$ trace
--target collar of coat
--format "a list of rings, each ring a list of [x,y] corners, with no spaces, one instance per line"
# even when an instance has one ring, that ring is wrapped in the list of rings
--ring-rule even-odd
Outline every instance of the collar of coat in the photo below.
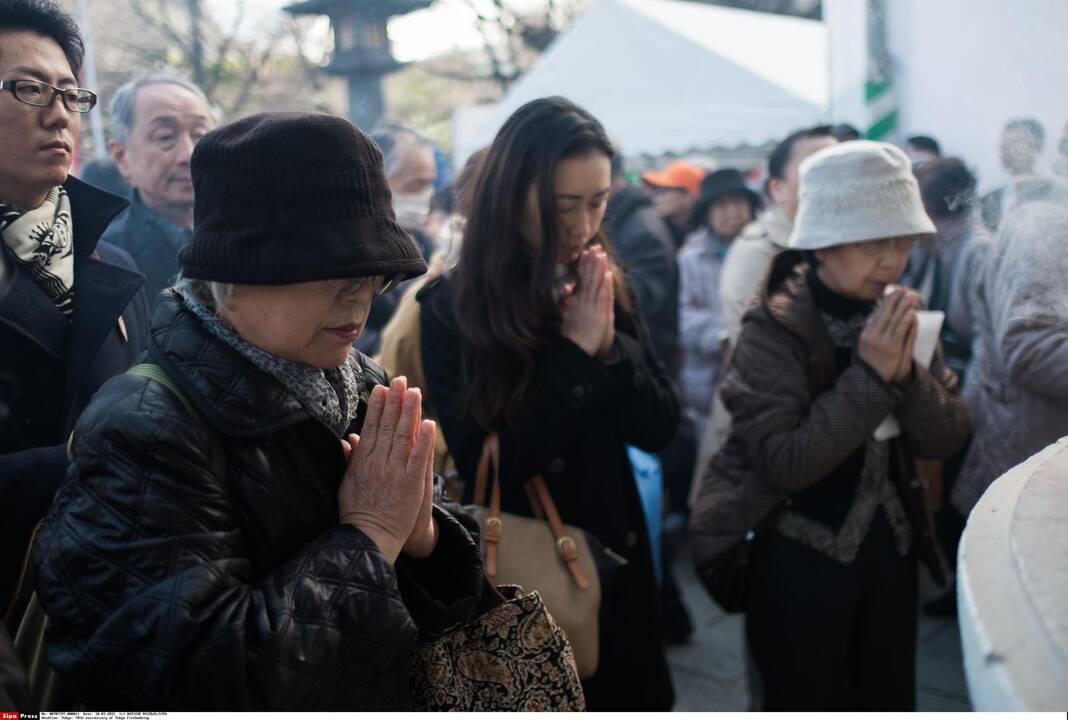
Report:
[[[68,392],[80,383],[81,374],[144,282],[144,276],[131,269],[100,260],[97,248],[100,237],[110,222],[127,205],[125,200],[70,176],[64,184],[71,207],[74,257],[74,277],[81,302],[77,302],[69,324],[49,296],[28,273],[0,254],[0,274],[7,274],[0,286],[0,322],[26,338],[60,362],[67,362],[69,352],[68,374],[79,376],[68,378]]]
[[[184,304],[174,290],[168,290],[161,295],[156,306],[150,329],[149,356],[162,367],[210,424],[226,435],[241,437],[261,436],[313,418],[295,396],[275,377],[258,367],[232,347],[208,331],[201,322]],[[346,361],[354,372],[360,389],[360,411],[353,426],[360,426],[366,405],[368,382],[387,385],[384,371],[363,354],[353,349]]]
[[[763,212],[758,221],[769,240],[778,247],[785,249],[788,245],[793,223],[779,206],[773,205]]]
[[[71,205],[71,209],[75,256],[85,257],[91,255],[95,251],[100,238],[104,231],[112,221],[128,204],[125,199],[84,182],[73,176],[69,176],[63,186],[67,192]]]
[[[773,261],[762,294],[762,304],[757,308],[797,337],[808,350],[810,363],[817,386],[823,386],[833,378],[836,364],[833,342],[821,320],[807,277],[808,263],[801,251],[788,250],[779,254]]]
[[[166,254],[176,252],[184,242],[186,230],[174,222],[158,213],[145,204],[136,188],[131,193],[129,212],[126,221],[129,227],[134,233],[134,244],[130,245],[129,250],[135,257],[148,246],[158,248],[160,252]],[[160,243],[160,235],[166,242]]]

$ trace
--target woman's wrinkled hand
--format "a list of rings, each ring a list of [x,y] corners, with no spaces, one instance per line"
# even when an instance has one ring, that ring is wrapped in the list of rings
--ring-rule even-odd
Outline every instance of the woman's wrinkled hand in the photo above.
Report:
[[[431,452],[425,467],[423,500],[411,534],[403,548],[402,552],[407,556],[415,558],[424,558],[430,555],[433,551],[437,541],[437,524],[432,514],[434,494],[433,452]],[[430,448],[434,449],[436,438],[436,425],[430,421],[425,421],[431,428]]]
[[[872,367],[885,382],[903,382],[908,379],[912,369],[912,356],[918,330],[917,310],[919,306],[919,298],[916,292],[904,287],[898,286],[891,289],[873,313],[860,337],[858,351],[859,357]]]
[[[372,539],[383,554],[393,563],[409,542],[423,509],[426,494],[433,491],[427,482],[427,469],[432,462],[436,427],[433,421],[421,421],[421,393],[418,389],[408,390],[405,377],[395,378],[389,389],[378,386],[372,391],[361,436],[350,435],[342,444],[349,443],[348,464],[338,492],[340,522],[351,524]],[[425,527],[416,537],[424,538],[427,531]]]
[[[595,357],[605,355],[611,350],[614,340],[614,286],[612,273],[609,269],[608,256],[599,245],[583,251],[578,262],[579,283],[577,289],[566,296],[562,303],[562,335],[577,345],[588,354]]]

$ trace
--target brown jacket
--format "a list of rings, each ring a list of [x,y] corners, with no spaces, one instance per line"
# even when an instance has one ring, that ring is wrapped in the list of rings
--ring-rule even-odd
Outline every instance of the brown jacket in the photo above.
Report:
[[[957,376],[946,367],[939,347],[928,370],[916,364],[909,386],[888,385],[868,365],[859,359],[838,376],[833,344],[821,322],[805,276],[807,266],[800,252],[786,251],[773,262],[761,303],[747,311],[738,343],[729,361],[722,384],[722,397],[734,421],[730,437],[707,470],[691,518],[691,547],[698,572],[712,570],[728,549],[792,495],[820,481],[863,443],[890,412],[896,414],[904,433],[892,441],[890,474],[909,515],[918,551],[937,579],[945,580],[945,563],[936,546],[924,485],[916,471],[914,458],[948,458],[962,446],[969,432],[969,417],[958,392]]]

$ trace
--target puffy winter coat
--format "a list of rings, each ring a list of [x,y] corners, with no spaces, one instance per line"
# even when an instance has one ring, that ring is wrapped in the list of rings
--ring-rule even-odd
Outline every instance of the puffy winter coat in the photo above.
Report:
[[[455,515],[436,507],[441,536],[433,554],[425,560],[390,563],[364,533],[338,521],[337,491],[346,463],[338,436],[307,413],[285,387],[208,332],[171,290],[161,296],[151,327],[149,359],[163,367],[203,418],[193,416],[174,393],[154,380],[128,374],[115,377],[101,389],[75,428],[72,469],[58,494],[37,546],[38,592],[50,619],[49,657],[56,670],[90,709],[322,710],[403,709],[409,705],[409,655],[420,634],[435,634],[468,618],[478,602],[483,577],[477,544]],[[384,371],[354,350],[348,361],[366,385],[386,382]],[[212,456],[212,435],[222,445],[225,469]],[[350,430],[360,432],[365,404]]]
[[[774,260],[761,301],[746,313],[743,329],[724,376],[722,395],[733,420],[730,439],[714,458],[704,478],[703,495],[718,501],[696,503],[690,524],[691,547],[698,570],[711,566],[730,547],[784,500],[816,485],[866,442],[887,415],[894,413],[904,433],[891,441],[890,475],[910,520],[918,553],[939,580],[945,580],[945,563],[936,545],[925,491],[912,458],[943,458],[951,456],[966,440],[970,427],[967,409],[959,396],[956,376],[946,365],[939,347],[929,369],[914,364],[913,378],[907,385],[889,384],[859,358],[838,375],[834,345],[821,321],[806,277],[807,265],[798,251],[785,251]]]
[[[613,194],[608,203],[603,226],[638,302],[638,307],[647,326],[653,350],[672,379],[677,378],[679,359],[679,308],[678,297],[679,275],[673,240],[666,225],[656,212],[652,198],[643,188],[626,187]]]
[[[1048,203],[1029,203],[1007,215],[982,274],[973,362],[964,394],[974,419],[974,438],[950,499],[954,507],[966,516],[992,482],[1008,470],[1068,433],[1068,258],[1063,246],[1068,235],[1068,212],[1061,206]]]
[[[720,372],[723,359],[721,336],[721,311],[719,285],[724,261],[729,245],[717,238],[706,228],[701,228],[690,235],[678,255],[679,275],[679,336],[682,355],[679,382],[684,404],[701,415],[707,415],[711,410],[714,386]]]

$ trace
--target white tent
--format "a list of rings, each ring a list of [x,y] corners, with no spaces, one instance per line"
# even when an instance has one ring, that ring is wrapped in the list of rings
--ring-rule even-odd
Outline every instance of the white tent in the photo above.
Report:
[[[560,94],[583,106],[601,120],[614,142],[629,156],[675,154],[714,149],[765,145],[804,125],[810,125],[822,119],[827,99],[827,46],[824,26],[816,21],[675,0],[594,0],[572,28],[555,42],[497,105],[463,109],[454,118],[454,145],[459,162],[490,141],[509,114],[530,99]]]

